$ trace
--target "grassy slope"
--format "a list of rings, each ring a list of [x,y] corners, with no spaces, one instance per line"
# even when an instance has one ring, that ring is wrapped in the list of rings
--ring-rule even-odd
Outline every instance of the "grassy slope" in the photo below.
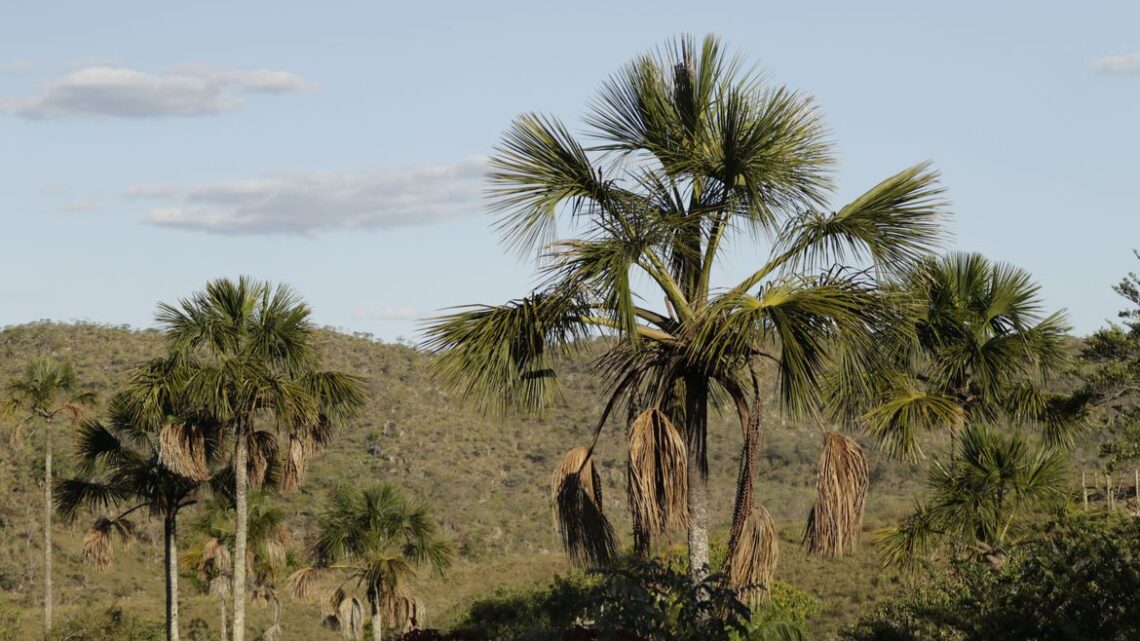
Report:
[[[318,457],[302,490],[285,498],[295,536],[303,543],[305,525],[321,507],[322,499],[335,484],[392,481],[433,506],[462,557],[447,579],[425,578],[419,588],[437,626],[453,621],[470,601],[501,586],[518,586],[544,580],[567,568],[550,525],[547,479],[559,455],[571,446],[587,442],[600,406],[598,381],[590,374],[588,357],[569,364],[565,370],[566,404],[544,418],[483,418],[440,390],[426,374],[429,357],[409,348],[323,330],[320,340],[326,366],[368,376],[370,389],[368,410]],[[759,495],[780,523],[783,540],[779,577],[820,597],[826,610],[815,627],[824,633],[854,616],[858,605],[880,599],[895,581],[881,570],[870,545],[854,557],[830,563],[805,558],[797,544],[812,495],[819,440],[817,427],[794,425],[773,412],[764,421],[768,428]],[[159,353],[163,345],[158,334],[103,326],[41,323],[0,330],[0,385],[31,357],[48,354],[74,362],[80,377],[105,400],[132,364]],[[0,461],[0,601],[23,608],[23,638],[35,638],[38,625],[39,568],[38,507],[42,466],[38,456],[38,435],[30,435],[21,448],[6,447]],[[149,541],[120,552],[114,567],[102,575],[82,566],[79,555],[84,523],[57,528],[57,615],[60,622],[89,608],[117,605],[153,617],[160,616],[162,600],[160,529],[148,526]],[[914,468],[888,462],[871,452],[873,485],[866,528],[883,524],[906,508],[916,488]],[[711,448],[714,525],[723,533],[731,506],[731,489],[736,473],[739,430],[726,415],[714,419]],[[607,490],[606,506],[620,533],[628,530],[621,434],[609,429],[598,446]],[[319,629],[316,606],[288,603],[283,624],[287,638],[338,638]],[[195,617],[216,626],[216,604],[186,580],[183,592],[184,627]],[[251,630],[266,625],[267,611],[254,608]],[[65,445],[59,471],[71,470]]]

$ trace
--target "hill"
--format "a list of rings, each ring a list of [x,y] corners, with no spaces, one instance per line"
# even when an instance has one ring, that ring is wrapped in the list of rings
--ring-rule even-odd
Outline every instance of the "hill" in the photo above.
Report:
[[[304,545],[306,528],[333,487],[392,481],[431,506],[459,553],[459,562],[446,579],[424,577],[419,589],[432,614],[430,624],[441,626],[455,620],[472,600],[502,588],[526,586],[568,570],[551,527],[548,493],[549,476],[560,455],[572,446],[587,443],[600,408],[601,386],[590,370],[591,344],[563,368],[565,401],[546,417],[489,418],[478,414],[439,387],[426,372],[431,356],[406,345],[389,344],[323,329],[318,340],[325,366],[366,376],[369,392],[367,410],[318,455],[301,490],[282,498],[295,540]],[[783,545],[778,576],[818,597],[825,609],[812,627],[824,633],[855,616],[856,605],[882,598],[898,578],[881,570],[873,549],[866,544],[855,557],[832,562],[805,558],[797,544],[812,497],[820,439],[818,428],[782,419],[773,403],[765,417],[766,440],[758,492],[779,523]],[[134,363],[162,353],[162,338],[156,331],[94,325],[43,322],[0,329],[0,386],[32,357],[46,355],[73,362],[80,380],[105,403]],[[37,434],[4,448],[0,461],[0,602],[22,611],[17,639],[37,637],[40,587],[38,519],[42,471]],[[116,564],[103,574],[83,566],[80,557],[84,522],[56,526],[58,620],[114,605],[141,616],[157,618],[161,613],[161,530],[147,523],[142,543],[118,554]],[[723,537],[730,511],[741,437],[732,415],[724,413],[712,419],[710,453],[714,528]],[[901,514],[917,489],[915,467],[890,462],[868,448],[873,475],[865,527],[869,530]],[[606,492],[606,507],[618,531],[628,537],[622,433],[608,425],[598,448]],[[283,619],[286,638],[337,638],[318,627],[318,607],[289,602]],[[183,590],[183,628],[195,617],[215,626],[216,604],[188,581]],[[62,444],[57,470],[60,477],[73,471],[67,443]],[[263,628],[269,613],[255,608],[251,629]],[[10,433],[11,419],[0,432]]]

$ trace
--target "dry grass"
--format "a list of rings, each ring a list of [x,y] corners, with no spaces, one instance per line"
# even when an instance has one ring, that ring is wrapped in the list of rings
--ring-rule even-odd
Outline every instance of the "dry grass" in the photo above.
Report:
[[[604,514],[601,479],[587,448],[579,447],[571,450],[564,456],[552,476],[550,489],[554,512],[555,526],[572,563],[579,567],[599,566],[608,564],[614,556],[616,544],[613,529]]]
[[[829,558],[841,557],[854,552],[861,529],[865,501],[869,484],[868,468],[862,449],[852,438],[833,432],[825,432],[824,445],[819,461],[815,501],[809,515],[803,539],[809,554]]]

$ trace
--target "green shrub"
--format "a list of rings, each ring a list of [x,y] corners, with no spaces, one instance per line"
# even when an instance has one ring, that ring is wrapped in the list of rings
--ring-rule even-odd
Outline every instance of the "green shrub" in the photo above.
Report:
[[[771,601],[753,611],[741,604],[732,592],[722,587],[718,574],[695,586],[685,573],[656,561],[625,563],[614,568],[557,578],[551,585],[529,591],[501,592],[472,605],[454,632],[469,638],[508,641],[570,640],[585,641],[608,639],[670,641],[758,641],[770,639],[791,640],[803,638],[797,626],[819,611],[819,604],[810,596],[785,584],[774,585]]]
[[[50,641],[160,641],[165,639],[164,624],[160,621],[142,620],[125,612],[119,608],[110,608],[93,614],[86,613],[53,626]]]
[[[955,565],[950,573],[931,573],[922,589],[910,591],[863,618],[842,635],[848,641],[980,641],[992,639],[1006,641],[1130,641],[1140,638],[1140,548],[1140,521],[1112,515],[1091,516],[1082,514],[1062,517],[1042,528],[1034,539],[1018,547],[999,572],[978,563],[966,561]]]

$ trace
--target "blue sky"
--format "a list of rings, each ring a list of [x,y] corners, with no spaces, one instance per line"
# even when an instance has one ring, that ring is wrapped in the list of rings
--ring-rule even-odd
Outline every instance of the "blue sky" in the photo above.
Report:
[[[0,207],[5,240],[0,246],[0,325],[47,318],[149,326],[156,303],[187,295],[215,276],[246,274],[293,284],[312,303],[316,322],[383,337],[416,339],[416,319],[453,304],[506,301],[533,286],[532,267],[501,247],[479,199],[481,163],[514,115],[528,110],[558,115],[574,128],[601,81],[629,59],[677,34],[714,32],[780,82],[817,97],[840,155],[838,204],[906,166],[930,159],[941,172],[954,208],[952,248],[982,252],[1032,271],[1051,308],[1067,308],[1078,334],[1100,327],[1121,305],[1109,286],[1138,264],[1131,254],[1140,239],[1140,2],[1114,2],[602,2],[310,3],[10,2],[0,18]],[[746,268],[750,257],[743,247],[725,265],[726,276]]]

